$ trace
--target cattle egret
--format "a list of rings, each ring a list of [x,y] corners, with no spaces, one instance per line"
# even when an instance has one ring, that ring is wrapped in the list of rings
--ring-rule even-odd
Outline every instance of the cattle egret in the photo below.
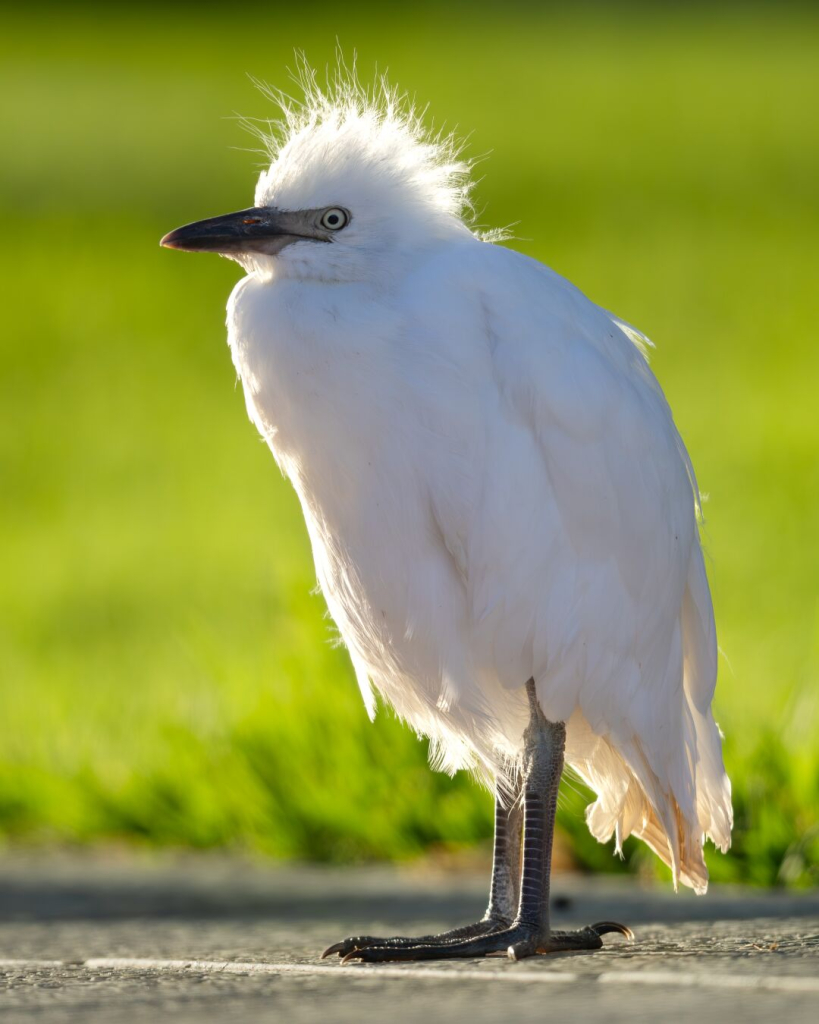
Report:
[[[369,962],[598,949],[607,931],[632,936],[625,926],[606,921],[569,933],[549,928],[549,872],[558,786],[565,762],[597,794],[586,821],[598,841],[639,836],[671,869],[674,880],[705,893],[704,839],[726,850],[732,825],[730,789],[711,706],[717,671],[716,629],[697,525],[699,498],[692,465],[665,398],[646,360],[646,336],[591,301],[559,274],[471,227],[469,166],[452,137],[428,132],[412,105],[384,83],[365,91],[347,72],[325,87],[305,70],[300,101],[275,93],[283,113],[267,139],[271,163],[258,180],[254,207],[181,227],[161,240],[169,248],[220,253],[246,270],[228,302],[228,339],[250,416],[300,497],[322,591],[352,658],[366,707],[373,716],[376,693],[430,742],[434,767],[473,770],[495,791],[495,852],[489,905],[483,920],[440,935],[382,938],[354,935],[324,952]]]

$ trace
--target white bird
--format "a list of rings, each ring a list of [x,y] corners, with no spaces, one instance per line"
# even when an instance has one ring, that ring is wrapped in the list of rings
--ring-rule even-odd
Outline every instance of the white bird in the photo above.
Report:
[[[471,228],[469,167],[452,137],[430,134],[410,104],[384,84],[365,92],[350,74],[323,88],[305,71],[303,101],[275,94],[284,114],[268,139],[271,163],[259,178],[253,208],[179,228],[161,241],[170,248],[217,252],[238,261],[247,271],[227,303],[229,342],[251,417],[300,498],[322,591],[351,656],[370,716],[376,692],[432,744],[434,765],[447,770],[475,769],[496,791],[495,858],[489,907],[482,921],[436,936],[344,939],[325,952],[368,961],[468,956],[504,951],[515,957],[562,949],[599,948],[604,932],[629,930],[607,921],[573,932],[552,931],[549,921],[549,871],[557,789],[564,761],[597,793],[586,820],[598,841],[639,836],[671,867],[674,879],[705,893],[704,839],[727,850],[732,824],[731,795],[711,706],[718,669],[713,609],[698,534],[698,491],[689,456],[646,358],[647,339],[550,269]]]

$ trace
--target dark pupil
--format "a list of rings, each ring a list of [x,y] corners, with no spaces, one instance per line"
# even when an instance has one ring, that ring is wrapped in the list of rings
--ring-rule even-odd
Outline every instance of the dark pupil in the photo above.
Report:
[[[334,225],[338,223],[339,219],[338,214],[331,214],[328,218],[328,224]]]

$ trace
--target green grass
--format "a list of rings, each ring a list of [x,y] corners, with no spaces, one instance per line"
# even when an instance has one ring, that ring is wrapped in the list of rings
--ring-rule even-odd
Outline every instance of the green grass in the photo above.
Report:
[[[296,45],[320,66],[331,58],[336,33],[367,73],[377,60],[446,122],[472,131],[471,152],[493,151],[477,193],[489,225],[518,222],[519,246],[567,275],[598,301],[645,329],[659,343],[654,362],[708,495],[706,534],[723,657],[716,704],[735,790],[738,822],[733,853],[709,858],[716,877],[768,884],[818,882],[819,424],[816,296],[819,264],[818,20],[791,8],[691,8],[677,15],[579,6],[569,18],[513,4],[469,13],[315,8],[301,21],[270,8],[235,13],[37,9],[5,17],[0,57],[3,326],[0,378],[1,565],[0,582],[0,832],[11,841],[94,841],[126,836],[148,843],[249,846],[276,855],[339,860],[413,856],[433,844],[466,845],[490,834],[489,800],[464,777],[449,780],[426,769],[424,745],[385,712],[368,724],[346,656],[333,645],[296,500],[246,418],[224,341],[224,303],[238,270],[227,262],[160,251],[158,236],[182,222],[249,204],[258,159],[231,114],[269,114],[244,72],[280,83]],[[581,864],[614,871],[620,864],[584,830],[582,796],[567,789],[560,819]],[[646,863],[640,848],[631,846],[629,864]]]

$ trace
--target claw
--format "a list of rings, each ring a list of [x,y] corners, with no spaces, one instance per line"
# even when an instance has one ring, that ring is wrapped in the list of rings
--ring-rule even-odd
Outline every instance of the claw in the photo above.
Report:
[[[384,940],[368,936],[357,936],[353,937],[348,937],[328,947],[321,955],[321,960],[338,953],[342,957],[354,950],[365,948],[372,945],[377,945]]]
[[[357,959],[362,959],[363,961],[362,950],[357,948],[342,957],[341,961],[341,965],[344,965]]]
[[[341,953],[347,946],[347,941],[341,941],[333,944],[325,949],[321,955],[321,959],[325,959],[337,953]]]
[[[630,928],[617,922],[608,921],[598,922],[589,927],[599,936],[609,933],[618,933],[624,936],[628,942],[634,942],[634,935]]]

